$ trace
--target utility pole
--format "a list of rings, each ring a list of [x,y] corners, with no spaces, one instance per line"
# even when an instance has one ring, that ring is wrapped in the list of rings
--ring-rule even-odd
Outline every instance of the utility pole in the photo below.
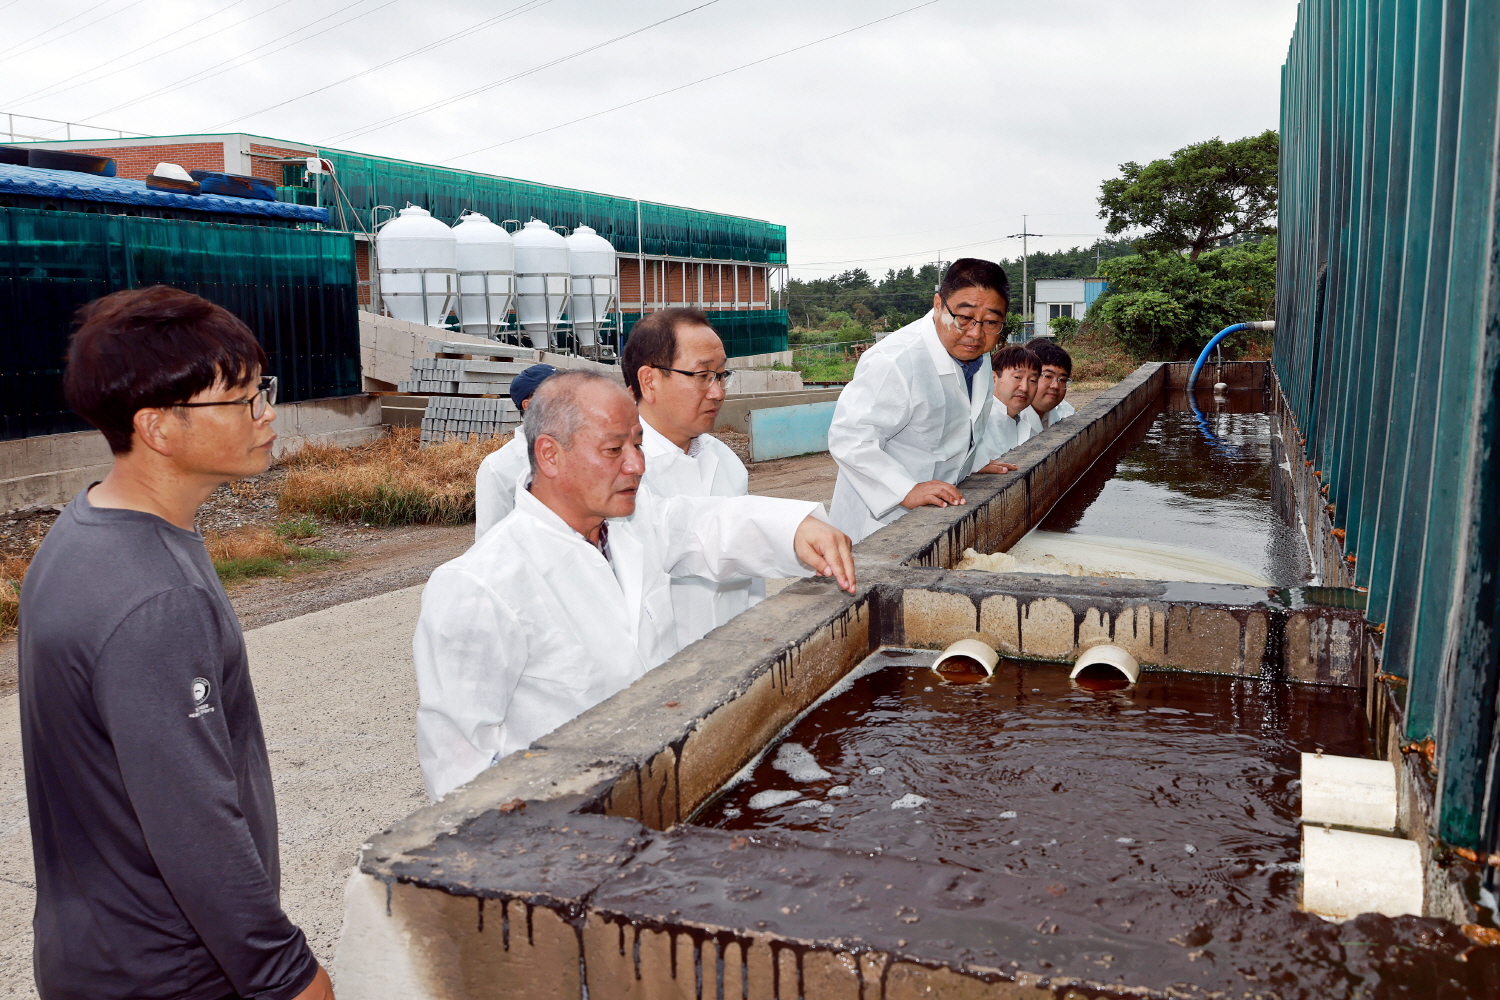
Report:
[[[1032,314],[1032,305],[1028,277],[1029,237],[1039,237],[1044,234],[1031,234],[1027,224],[1028,216],[1023,214],[1023,233],[1013,234],[1009,238],[1019,237],[1023,239],[1023,314]],[[1033,328],[1031,332],[1035,333],[1035,317],[1032,323]]]

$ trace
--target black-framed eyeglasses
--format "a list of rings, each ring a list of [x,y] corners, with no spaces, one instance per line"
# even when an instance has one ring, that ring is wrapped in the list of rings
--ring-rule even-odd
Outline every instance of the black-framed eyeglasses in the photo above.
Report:
[[[980,325],[981,331],[987,335],[998,334],[1004,327],[1004,320],[981,320],[973,316],[967,316],[954,313],[945,300],[943,300],[944,308],[954,320],[961,332],[966,332],[977,323]]]
[[[716,382],[725,384],[735,372],[731,370],[717,371],[708,370],[694,371],[681,370],[673,368],[653,365],[652,367],[658,370],[675,373],[695,379],[701,387],[706,388]]]
[[[179,403],[173,406],[188,408],[237,405],[249,405],[252,420],[261,420],[268,407],[274,405],[277,397],[278,381],[277,376],[262,376],[255,394],[249,398],[215,402]]]

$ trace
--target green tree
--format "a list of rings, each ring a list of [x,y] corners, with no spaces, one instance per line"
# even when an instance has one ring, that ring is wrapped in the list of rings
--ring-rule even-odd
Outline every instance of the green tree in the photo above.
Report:
[[[1206,252],[1195,260],[1176,252],[1155,252],[1119,258],[1105,263],[1102,269],[1110,284],[1091,309],[1087,320],[1107,323],[1130,352],[1142,360],[1188,357],[1199,349],[1215,332],[1233,323],[1269,318],[1274,308],[1276,240],[1269,239]]]
[[[1158,159],[1143,166],[1133,161],[1120,165],[1121,176],[1102,182],[1099,202],[1108,233],[1116,235],[1130,229],[1145,229],[1147,233],[1134,244],[1140,253],[1187,251],[1191,261],[1228,239],[1273,234],[1277,202],[1278,132],[1272,130],[1228,143],[1216,138],[1179,149],[1168,159]]]
[[[1060,341],[1068,340],[1078,329],[1080,324],[1078,319],[1071,316],[1057,316],[1049,320],[1049,327],[1051,334]]]

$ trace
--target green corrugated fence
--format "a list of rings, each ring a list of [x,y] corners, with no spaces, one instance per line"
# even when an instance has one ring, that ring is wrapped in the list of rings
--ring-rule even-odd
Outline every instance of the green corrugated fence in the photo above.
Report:
[[[333,163],[338,178],[364,229],[371,227],[371,210],[380,204],[400,209],[409,202],[424,208],[451,225],[466,208],[486,215],[496,222],[511,219],[524,223],[535,217],[555,226],[594,228],[622,253],[778,264],[786,263],[786,227],[752,219],[647,202],[454,169],[326,149],[320,154]],[[341,222],[332,184],[323,182],[323,204],[329,206],[335,226]],[[279,196],[286,201],[307,202],[312,189],[282,187]],[[286,185],[300,184],[301,165],[286,165]],[[343,220],[351,228],[360,228],[352,218]],[[639,209],[641,240],[637,239]]]
[[[732,358],[783,351],[787,349],[788,317],[786,310],[745,310],[741,311],[711,311],[707,313],[712,325],[724,343],[727,356]],[[642,317],[642,313],[623,313],[625,335],[620,344],[622,349],[634,324]]]
[[[1500,4],[1490,0],[1303,0],[1283,73],[1276,369],[1345,537],[1357,583],[1369,587],[1369,618],[1384,625],[1384,670],[1406,678],[1406,737],[1436,740],[1439,768],[1439,833],[1445,840],[1477,850],[1497,848],[1497,693],[1500,687],[1500,338],[1500,245],[1497,241],[1497,96],[1500,92]]]
[[[190,221],[0,207],[0,440],[84,429],[88,426],[66,409],[61,392],[62,366],[74,312],[87,302],[120,289],[166,284],[201,295],[236,313],[255,332],[270,358],[269,373],[278,375],[282,399],[290,401],[358,393],[361,387],[353,236],[345,233],[218,224]]]

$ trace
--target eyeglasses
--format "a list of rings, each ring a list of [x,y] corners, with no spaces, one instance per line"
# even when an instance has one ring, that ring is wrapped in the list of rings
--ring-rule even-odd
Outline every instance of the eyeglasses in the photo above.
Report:
[[[277,397],[278,381],[277,376],[262,376],[255,394],[249,398],[225,401],[171,404],[177,407],[190,408],[249,404],[252,420],[257,421],[263,418],[268,407],[274,405]]]
[[[1070,376],[1064,375],[1053,375],[1043,372],[1040,376],[1040,381],[1049,381],[1061,386],[1065,387],[1069,385],[1071,380]]]
[[[716,382],[725,384],[735,372],[731,370],[717,371],[708,370],[692,371],[681,370],[673,368],[653,365],[652,367],[658,370],[675,373],[695,379],[701,388],[707,388]]]
[[[978,322],[983,333],[987,335],[993,335],[999,333],[1004,327],[1004,320],[980,320],[976,317],[955,314],[944,299],[943,301],[945,309],[954,320],[961,332],[966,332]]]

